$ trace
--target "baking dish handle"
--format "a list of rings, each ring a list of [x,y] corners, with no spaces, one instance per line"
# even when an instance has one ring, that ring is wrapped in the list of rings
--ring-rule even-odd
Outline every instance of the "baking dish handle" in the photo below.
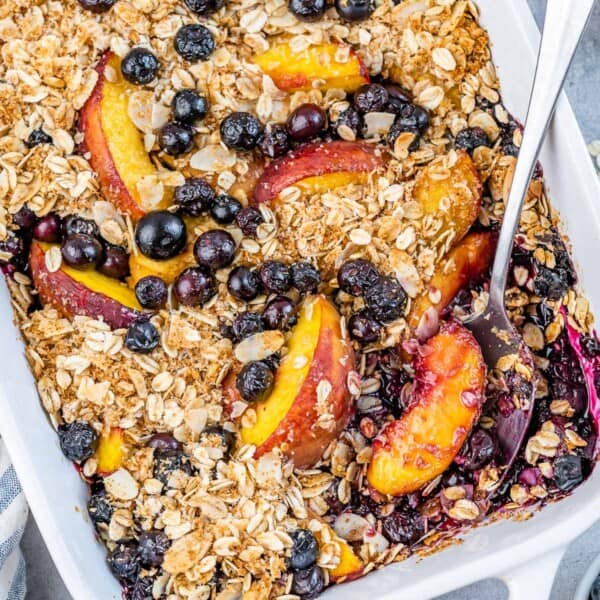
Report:
[[[499,578],[507,585],[509,592],[509,600],[549,600],[557,569],[566,551],[566,547],[560,547],[529,562],[504,574]]]

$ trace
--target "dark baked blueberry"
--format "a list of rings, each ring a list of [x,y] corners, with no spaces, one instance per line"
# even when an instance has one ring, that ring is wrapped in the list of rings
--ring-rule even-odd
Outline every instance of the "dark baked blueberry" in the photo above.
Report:
[[[152,435],[152,437],[147,441],[147,446],[159,451],[167,452],[168,451],[177,452],[181,451],[181,443],[175,439],[172,435],[164,432],[160,432]]]
[[[272,370],[262,361],[254,361],[246,364],[244,366],[236,377],[236,387],[242,398],[248,402],[256,402],[262,400],[267,397],[273,387],[274,379]]]
[[[393,148],[398,137],[401,133],[408,132],[413,133],[415,136],[408,149],[412,152],[418,149],[421,135],[429,125],[429,116],[426,110],[412,104],[405,104],[396,115],[394,122],[390,128],[387,139],[389,145]]]
[[[220,448],[223,452],[223,456],[227,459],[235,445],[235,433],[228,431],[217,425],[213,425],[205,428],[199,436],[199,443],[202,445],[214,448]]]
[[[325,129],[327,120],[325,112],[318,105],[311,103],[305,103],[294,109],[287,119],[286,126],[288,134],[294,141],[299,142],[306,141],[318,135]]]
[[[77,215],[70,215],[63,218],[63,236],[68,237],[77,234],[84,234],[93,237],[100,238],[100,232],[98,226],[93,220],[84,218]]]
[[[96,527],[101,524],[109,524],[114,511],[114,507],[110,503],[107,498],[105,491],[102,490],[91,495],[87,505],[88,512],[91,520]]]
[[[188,125],[175,122],[171,122],[164,125],[160,130],[158,134],[158,142],[159,146],[163,151],[172,156],[178,156],[187,153],[192,149],[194,141],[194,134]]]
[[[125,79],[131,83],[137,85],[145,85],[151,83],[157,76],[160,64],[156,56],[149,50],[145,48],[137,47],[128,52],[121,62],[121,71]]]
[[[182,185],[175,188],[174,201],[179,207],[180,212],[188,216],[196,217],[208,211],[212,206],[215,199],[215,192],[211,185],[203,178],[189,178]]]
[[[397,114],[403,110],[407,105],[411,104],[411,98],[408,92],[396,85],[385,85],[389,98],[385,111],[386,112]]]
[[[81,421],[73,421],[75,422],[59,425],[58,428],[58,434],[61,449],[66,458],[74,462],[82,462],[89,458],[94,452],[97,444],[98,436],[95,430],[87,422]]]
[[[215,199],[210,209],[211,216],[218,224],[230,224],[234,222],[237,214],[239,213],[242,208],[242,204],[235,198],[226,194],[220,194]]]
[[[379,279],[375,284],[366,290],[364,298],[367,307],[376,319],[382,323],[386,323],[392,321],[401,317],[407,300],[407,296],[405,291],[395,278],[384,276]]]
[[[317,268],[309,262],[302,262],[304,261],[295,263],[291,267],[291,278],[292,284],[299,292],[306,293],[312,293],[316,290],[320,282],[320,274]]]
[[[355,94],[354,97],[354,105],[357,110],[364,114],[370,112],[381,112],[385,110],[389,100],[389,93],[385,86],[377,83],[363,85]]]
[[[483,146],[487,147],[491,146],[490,140],[484,130],[479,127],[475,127],[471,128],[467,128],[461,131],[456,135],[455,142],[455,146],[458,148],[463,149],[470,153],[478,147]]]
[[[79,4],[83,9],[93,13],[98,14],[106,12],[114,5],[116,0],[78,0]]]
[[[27,230],[31,229],[35,224],[37,222],[37,218],[34,212],[26,206],[22,206],[13,216],[13,223],[22,229]]]
[[[132,587],[129,587],[130,593],[127,597],[127,600],[153,600],[153,596],[152,592],[154,583],[154,578],[150,576],[144,577],[138,577]]]
[[[232,333],[235,341],[238,342],[253,334],[258,333],[264,330],[264,327],[262,317],[258,313],[244,312],[237,315],[232,322]]]
[[[259,143],[259,148],[264,155],[270,158],[277,158],[287,153],[290,148],[290,140],[286,126],[279,124],[270,124],[266,126],[264,134]]]
[[[316,562],[319,552],[319,546],[314,535],[310,530],[304,529],[297,529],[291,533],[293,544],[289,561],[289,566],[292,570],[296,571],[308,568]]]
[[[4,240],[0,241],[0,252],[9,256],[0,260],[0,266],[4,266],[10,264],[18,268],[26,266],[27,262],[27,256],[25,252],[25,243],[23,237],[17,235],[13,232],[9,232],[8,237]]]
[[[215,12],[224,6],[224,0],[184,0],[184,2],[189,9],[196,14],[200,16],[206,16],[211,14]]]
[[[109,554],[108,560],[110,568],[114,575],[123,583],[134,583],[139,572],[140,567],[137,554],[137,546],[132,542],[119,543],[115,549]]]
[[[267,291],[280,294],[284,293],[289,290],[291,283],[291,275],[289,266],[281,262],[273,260],[270,260],[263,263],[259,270],[259,275],[263,286]]]
[[[138,301],[143,308],[154,310],[162,308],[166,304],[168,296],[168,289],[164,280],[157,276],[150,275],[140,278],[135,285],[135,294]]]
[[[534,282],[534,290],[536,294],[543,298],[554,300],[559,300],[566,294],[569,288],[569,278],[567,272],[559,268],[551,269],[545,266],[540,265],[537,269],[537,273]]]
[[[261,289],[259,276],[256,271],[244,266],[238,266],[231,271],[228,278],[227,287],[230,294],[236,298],[247,302],[254,299],[259,294]]]
[[[237,224],[245,235],[249,237],[255,237],[256,235],[257,228],[264,220],[259,210],[253,207],[245,207],[238,211],[235,218]]]
[[[362,310],[351,316],[348,322],[348,330],[351,338],[361,343],[366,344],[373,343],[379,340],[382,327],[369,313],[368,311]]]
[[[410,546],[420,539],[426,533],[426,523],[424,518],[419,515],[416,511],[410,511],[396,511],[382,520],[382,531],[386,538],[395,544],[400,543]]]
[[[380,278],[380,273],[371,262],[363,259],[358,259],[345,262],[338,271],[337,279],[341,290],[351,295],[358,296],[362,296],[366,291],[370,287],[377,283]]]
[[[206,61],[215,49],[215,43],[212,34],[208,28],[200,24],[183,25],[177,32],[175,36],[174,46],[177,53],[185,59],[191,62]]]
[[[141,565],[146,568],[155,568],[160,566],[164,559],[164,555],[172,543],[165,533],[159,530],[152,530],[150,531],[142,531],[139,537],[138,544],[138,556]]]
[[[207,302],[216,294],[217,290],[216,283],[209,269],[203,266],[186,268],[176,279],[173,285],[173,292],[179,303],[183,305],[194,306],[201,305]]]
[[[208,101],[206,97],[200,94],[195,89],[185,89],[177,92],[173,98],[171,105],[173,115],[176,121],[190,125],[197,121],[204,119],[209,109]]]
[[[154,325],[149,321],[137,321],[128,326],[124,343],[127,348],[133,352],[147,354],[157,347],[160,340],[160,336],[158,331]]]
[[[247,112],[233,112],[222,120],[220,127],[220,132],[223,143],[229,148],[239,151],[248,151],[255,148],[263,135],[263,127],[259,120],[253,115]]]
[[[129,260],[129,256],[124,248],[110,244],[107,244],[104,249],[104,254],[102,259],[97,268],[98,271],[109,277],[117,279],[123,279],[130,275]]]
[[[65,239],[61,246],[61,252],[63,259],[67,265],[79,269],[85,269],[94,267],[101,261],[103,254],[103,248],[100,242],[96,238],[83,234],[75,234]]]
[[[297,571],[293,575],[293,580],[291,592],[299,596],[304,600],[309,600],[317,597],[323,591],[325,584],[325,576],[323,571],[318,565],[314,565],[309,568]]]
[[[338,14],[343,20],[350,22],[358,22],[367,19],[373,12],[375,7],[372,0],[335,0],[335,7]]]
[[[159,480],[163,485],[168,486],[170,477],[179,470],[188,475],[192,475],[192,468],[187,457],[181,451],[163,450],[154,450],[154,457],[153,477]]]
[[[294,325],[297,319],[296,313],[297,311],[295,303],[289,298],[285,296],[277,296],[268,303],[263,312],[263,321],[266,329],[273,330],[285,330]]]
[[[307,22],[313,22],[319,20],[324,14],[327,7],[326,0],[288,0],[288,10],[300,20]]]
[[[216,229],[205,232],[198,237],[194,245],[194,255],[198,263],[215,271],[231,264],[235,255],[236,245],[232,236],[225,230]]]
[[[553,468],[554,479],[558,488],[564,491],[570,491],[582,482],[585,476],[583,463],[583,459],[579,456],[569,455],[564,455],[559,457],[554,461]]]
[[[48,134],[40,127],[39,129],[32,130],[24,144],[29,148],[32,148],[39,145],[46,144],[52,144],[54,139]]]
[[[39,219],[33,228],[32,233],[35,239],[43,242],[52,243],[58,242],[61,238],[62,224],[61,218],[55,213],[49,213]]]
[[[158,210],[147,213],[138,223],[135,232],[135,241],[142,254],[153,259],[164,260],[180,254],[187,244],[187,233],[185,223],[180,216],[165,210]]]
[[[461,450],[460,454],[455,460],[458,465],[469,471],[474,471],[480,469],[488,463],[493,457],[496,451],[496,447],[493,437],[485,430],[478,427],[471,435]]]
[[[333,133],[344,139],[348,139],[353,136],[348,136],[347,130],[350,130],[354,137],[355,138],[359,137],[364,125],[361,114],[353,107],[349,107],[349,108],[340,113],[337,119],[332,123],[330,127]],[[343,130],[347,127],[346,131]],[[342,129],[340,133],[340,128]]]

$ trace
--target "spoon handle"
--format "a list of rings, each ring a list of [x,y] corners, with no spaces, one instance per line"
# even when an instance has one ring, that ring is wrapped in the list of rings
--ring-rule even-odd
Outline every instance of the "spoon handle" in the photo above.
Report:
[[[543,31],[534,80],[527,115],[522,142],[506,207],[498,242],[491,278],[490,291],[490,299],[500,306],[504,305],[504,294],[513,242],[519,221],[521,210],[541,146],[552,117],[570,65],[576,49],[591,13],[595,0],[548,0]]]

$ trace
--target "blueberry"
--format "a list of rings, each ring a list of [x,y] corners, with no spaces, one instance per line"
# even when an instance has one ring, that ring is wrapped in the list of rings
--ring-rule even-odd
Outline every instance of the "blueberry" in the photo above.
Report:
[[[183,25],[176,33],[174,45],[176,52],[186,60],[191,62],[206,61],[215,49],[215,44],[212,34],[208,28],[203,25],[197,24]]]
[[[310,530],[304,529],[297,529],[291,533],[293,544],[289,561],[289,566],[292,570],[296,571],[305,569],[313,565],[317,560],[319,553],[319,547],[314,535]]]
[[[103,248],[101,244],[97,239],[85,234],[74,234],[64,240],[61,246],[61,251],[62,257],[66,264],[77,269],[86,269],[94,267],[99,264],[103,256]]]
[[[263,127],[259,120],[253,115],[247,112],[234,112],[223,119],[220,125],[220,133],[222,141],[228,148],[239,151],[248,151],[255,148],[263,135]]]
[[[389,93],[385,86],[377,83],[363,85],[355,94],[354,99],[354,106],[360,113],[377,112],[381,112],[385,110],[389,100]],[[343,2],[349,0],[340,0]]]
[[[311,293],[316,291],[320,282],[320,275],[319,271],[315,266],[308,262],[296,262],[291,267],[291,276],[292,284],[300,293]]]
[[[182,185],[175,188],[174,201],[179,207],[180,212],[187,216],[196,217],[210,210],[215,200],[215,193],[211,185],[204,178],[189,178]]]
[[[255,361],[245,364],[236,378],[236,387],[242,398],[248,402],[256,402],[264,399],[269,395],[274,383],[274,378],[273,373],[269,366],[262,361]]]
[[[198,264],[203,265],[213,270],[217,270],[229,265],[233,260],[235,255],[236,245],[232,236],[226,230],[215,229],[206,232],[200,235],[195,242],[193,251]]]
[[[104,249],[104,254],[102,260],[97,266],[97,270],[106,276],[117,279],[123,279],[129,276],[130,272],[129,263],[129,256],[123,248],[111,244],[107,244]]]
[[[175,122],[171,122],[164,125],[160,130],[158,134],[158,142],[159,146],[163,151],[172,156],[178,156],[187,153],[193,148],[194,138],[193,132],[188,125]]]
[[[478,147],[483,146],[490,147],[491,143],[485,131],[479,127],[474,127],[472,128],[467,128],[461,131],[456,135],[455,142],[455,146],[458,148],[463,149],[470,153]]]
[[[190,306],[196,306],[201,305],[209,301],[217,292],[216,282],[209,269],[203,266],[186,268],[176,279],[173,285],[173,291],[175,296],[180,304]]]
[[[262,316],[257,313],[248,312],[244,312],[237,315],[232,322],[232,332],[234,341],[239,342],[249,336],[264,330],[264,328]]]
[[[184,456],[181,451],[163,450],[154,450],[154,456],[153,477],[158,480],[166,486],[168,486],[170,477],[176,472],[180,471],[188,475],[192,475],[192,468],[187,457]]]
[[[133,84],[140,85],[145,85],[151,83],[157,76],[160,64],[155,55],[149,49],[138,47],[129,51],[123,59],[121,63],[121,71],[125,79]]]
[[[395,544],[400,543],[410,546],[420,539],[426,533],[426,520],[415,511],[405,511],[396,511],[382,520],[382,531],[386,538]]]
[[[147,354],[157,347],[160,340],[160,336],[158,331],[154,325],[149,321],[136,321],[128,327],[125,338],[125,346],[133,352]]]
[[[140,278],[135,285],[135,294],[138,301],[143,308],[152,310],[156,310],[165,306],[168,298],[168,289],[164,280],[157,276],[150,275]]]
[[[55,213],[48,213],[48,214],[40,218],[34,226],[32,231],[33,237],[37,240],[48,243],[53,243],[57,242],[61,239],[62,221],[60,217]]]
[[[259,275],[263,286],[267,291],[280,294],[288,291],[291,285],[291,277],[290,268],[280,261],[270,260],[262,264],[259,270]]]
[[[153,596],[152,592],[154,583],[154,578],[150,577],[139,577],[139,575],[131,589],[130,587],[130,593],[127,597],[128,600],[153,600]]]
[[[222,8],[224,4],[224,0],[184,0],[184,2],[188,8],[198,16],[206,16],[211,14]]]
[[[37,222],[37,218],[34,212],[26,206],[24,204],[13,216],[13,223],[23,230],[28,230],[32,228],[35,224]]]
[[[100,232],[98,226],[93,220],[84,218],[77,215],[70,215],[63,218],[63,236],[68,237],[77,234],[84,234],[91,237],[100,238]]]
[[[496,451],[496,446],[494,440],[490,434],[483,429],[477,428],[471,435],[461,450],[461,452],[456,461],[462,468],[470,471],[474,471],[480,469],[491,461]]]
[[[408,132],[414,134],[414,139],[411,143],[408,149],[412,152],[419,148],[419,144],[420,136],[427,128],[429,124],[429,116],[426,110],[412,104],[405,104],[396,115],[394,122],[390,128],[387,139],[389,145],[393,148],[398,137],[401,133]]]
[[[297,321],[296,310],[296,306],[292,300],[285,296],[277,296],[268,303],[263,312],[263,321],[267,330],[285,330],[294,325]]]
[[[294,573],[291,591],[292,593],[302,597],[303,600],[309,600],[315,598],[321,593],[325,586],[325,576],[323,570],[318,566],[314,565],[306,569],[300,570]]]
[[[119,543],[115,549],[110,554],[108,560],[111,570],[116,577],[123,583],[134,583],[137,577],[140,567],[137,554],[137,548],[133,542]]]
[[[359,137],[364,125],[361,114],[353,107],[350,107],[339,114],[338,118],[331,124],[331,130],[339,137],[346,139],[355,138]],[[353,134],[348,137],[348,129]]]
[[[365,310],[361,310],[351,316],[348,322],[348,331],[352,339],[364,344],[375,343],[380,339],[381,329],[381,325]]]
[[[164,555],[172,543],[165,533],[159,530],[152,530],[150,531],[144,531],[140,534],[138,542],[138,555],[140,564],[146,568],[155,568],[160,566],[164,559]]]
[[[26,147],[31,149],[36,146],[44,144],[52,144],[53,140],[51,136],[44,132],[41,127],[37,129],[32,131],[25,142]]]
[[[407,300],[407,294],[397,280],[386,276],[381,278],[374,285],[366,290],[365,297],[365,302],[367,307],[378,321],[385,323],[392,321],[401,317]]]
[[[105,491],[104,490],[91,494],[87,506],[88,512],[93,523],[97,527],[101,524],[109,524],[114,511],[114,507],[110,503],[107,498]]]
[[[244,266],[238,266],[231,271],[228,278],[227,287],[230,294],[238,299],[246,302],[254,299],[259,294],[261,289],[259,276],[256,271]]]
[[[188,125],[205,118],[209,108],[208,100],[193,89],[184,89],[177,92],[173,98],[171,106],[175,120]]]
[[[306,103],[299,106],[291,112],[286,123],[287,132],[292,139],[297,142],[301,142],[306,141],[316,136],[325,129],[327,120],[325,112],[318,105],[311,103]]]
[[[180,216],[165,210],[158,210],[147,213],[138,223],[135,232],[135,241],[142,254],[153,259],[164,260],[180,254],[187,244],[187,235],[185,223]]]
[[[236,215],[235,220],[238,226],[241,229],[245,236],[252,237],[256,237],[257,228],[264,220],[259,210],[253,207],[245,207],[238,211]]]
[[[563,491],[570,491],[581,483],[585,477],[583,460],[580,456],[568,455],[562,455],[555,459],[553,466],[554,479],[558,488]]]
[[[264,134],[259,143],[259,147],[262,153],[266,156],[273,159],[281,156],[287,153],[290,148],[290,140],[289,135],[285,126],[280,124],[269,124],[265,129]]]
[[[362,259],[358,259],[345,262],[338,271],[337,279],[341,290],[351,295],[358,296],[363,296],[368,289],[378,282],[381,276],[375,266],[369,261]]]
[[[181,443],[176,440],[173,436],[167,433],[161,432],[153,435],[147,442],[147,446],[156,450],[165,452],[166,451],[171,451],[176,452],[181,451]]]
[[[375,8],[372,0],[335,0],[335,7],[338,14],[343,20],[350,22],[358,22],[367,19],[373,12]]]
[[[545,266],[539,265],[536,276],[534,280],[534,291],[538,296],[552,300],[560,300],[567,292],[569,288],[569,278],[567,272],[559,268],[551,269]]]
[[[199,436],[199,442],[200,444],[208,447],[221,449],[223,453],[223,457],[227,458],[230,454],[235,444],[235,434],[216,425],[212,425],[205,428]]]
[[[26,266],[27,258],[25,254],[24,255],[25,245],[23,238],[9,231],[8,237],[4,240],[0,241],[0,252],[7,254],[10,257],[0,260],[0,265],[3,266],[9,264],[17,266],[23,261]]]
[[[106,12],[114,5],[116,0],[78,0],[79,4],[83,9],[93,13],[98,14]]]
[[[242,210],[242,206],[240,202],[233,197],[226,194],[221,194],[216,197],[210,209],[211,216],[218,224],[230,224],[234,222],[237,214]]]
[[[75,421],[70,423],[59,425],[58,430],[59,441],[61,449],[66,458],[74,462],[82,462],[89,458],[94,452],[97,444],[98,436],[96,432],[87,422],[81,421]]]
[[[406,107],[406,106],[411,104],[411,97],[407,92],[398,86],[394,85],[385,85],[386,89],[388,92],[389,99],[385,111],[395,114],[402,112]]]
[[[288,8],[290,12],[296,16],[299,20],[307,22],[313,22],[319,20],[324,14],[327,7],[326,0],[288,0]]]

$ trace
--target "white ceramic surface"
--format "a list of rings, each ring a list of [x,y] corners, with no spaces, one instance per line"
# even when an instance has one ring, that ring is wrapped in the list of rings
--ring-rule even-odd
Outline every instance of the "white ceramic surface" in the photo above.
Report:
[[[23,346],[8,316],[11,312],[7,290],[0,288],[0,309],[5,317],[0,322],[0,430],[8,446],[28,499],[45,541],[70,592],[76,600],[109,600],[121,598],[121,590],[106,566],[104,549],[95,539],[85,509],[87,491],[72,466],[61,454],[56,437],[40,405],[33,380],[23,355]],[[569,498],[545,509],[525,523],[505,522],[475,530],[466,536],[464,543],[417,563],[410,561],[392,566],[352,583],[332,588],[323,595],[330,600],[394,599],[424,600],[480,579],[499,576],[506,580],[513,599],[544,600],[548,597],[555,568],[566,545],[600,516],[596,500],[600,495],[600,473],[599,469]],[[569,104],[563,99],[559,106],[555,122],[541,156],[552,200],[562,214],[566,231],[571,239],[583,286],[596,314],[600,314],[600,278],[596,277],[598,251],[600,247],[600,187]],[[488,28],[493,44],[494,59],[499,68],[506,105],[517,117],[524,118],[534,66],[538,32],[525,0],[479,0],[483,24]]]

